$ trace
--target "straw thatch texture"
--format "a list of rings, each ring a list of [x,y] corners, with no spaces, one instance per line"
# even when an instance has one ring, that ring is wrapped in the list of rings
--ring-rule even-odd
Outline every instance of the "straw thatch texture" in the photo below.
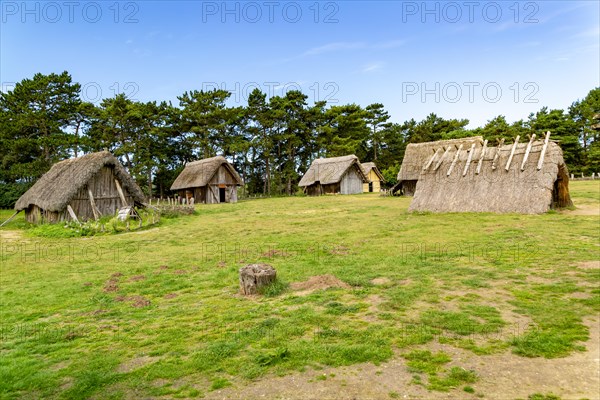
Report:
[[[243,181],[232,165],[222,156],[215,157],[188,163],[174,182],[171,187],[173,191],[191,188],[199,188],[207,185],[221,166],[225,167],[234,179],[234,183],[239,186],[243,185]]]
[[[361,165],[363,169],[364,175],[368,177],[370,172],[372,171],[379,177],[380,181],[385,181],[384,177],[376,166],[374,162],[369,162],[365,163],[361,163]]]
[[[513,145],[509,144],[502,146],[496,164],[496,169],[491,168],[498,147],[488,147],[482,163],[480,173],[475,174],[482,151],[482,145],[476,145],[466,175],[463,176],[468,157],[470,146],[463,146],[454,166],[450,168],[456,156],[457,148],[452,149],[436,171],[433,165],[426,170],[421,169],[410,211],[455,212],[476,212],[519,213],[534,214],[547,212],[553,206],[564,207],[572,205],[568,190],[568,172],[562,156],[562,151],[556,143],[549,142],[541,169],[537,169],[544,142],[540,140],[534,142],[523,170],[521,170],[528,143],[518,144],[508,170],[505,170]]]
[[[306,187],[314,184],[318,182],[322,185],[326,185],[339,183],[344,175],[351,167],[356,166],[363,183],[368,181],[360,164],[358,158],[354,155],[345,156],[328,158],[323,158],[314,160],[309,169],[302,178],[298,185],[301,187]]]
[[[430,142],[408,144],[406,149],[401,167],[397,176],[397,181],[414,180],[418,180],[423,167],[431,158],[437,149],[445,150],[449,146],[459,146],[463,143],[463,148],[470,148],[472,143],[483,143],[483,136],[474,136],[465,138],[445,140]]]
[[[63,212],[70,201],[84,188],[104,167],[112,168],[115,177],[119,180],[122,187],[133,199],[137,203],[142,204],[144,200],[144,195],[136,183],[116,158],[108,150],[58,162],[32,186],[15,204],[15,210],[21,211],[32,206],[36,206],[46,211],[53,212]]]

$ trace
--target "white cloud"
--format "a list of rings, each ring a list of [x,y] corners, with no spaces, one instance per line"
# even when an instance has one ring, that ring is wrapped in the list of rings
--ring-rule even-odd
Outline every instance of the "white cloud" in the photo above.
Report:
[[[365,44],[362,42],[334,42],[321,46],[310,49],[303,53],[302,56],[311,56],[343,50],[347,50],[361,48],[365,47]]]
[[[383,68],[384,64],[380,62],[376,62],[366,65],[361,71],[365,73],[372,72],[379,70]]]

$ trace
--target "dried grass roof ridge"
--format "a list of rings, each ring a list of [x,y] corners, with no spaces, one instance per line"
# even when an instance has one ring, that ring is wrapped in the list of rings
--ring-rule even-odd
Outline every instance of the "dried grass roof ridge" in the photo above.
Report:
[[[184,169],[179,175],[171,186],[171,190],[178,190],[206,186],[221,165],[224,165],[234,178],[237,185],[243,185],[242,179],[232,165],[222,156],[217,156],[215,157],[209,158],[187,163]]]
[[[57,212],[63,211],[73,197],[101,168],[106,166],[114,168],[114,172],[122,187],[133,197],[134,201],[141,204],[145,201],[144,195],[133,179],[116,158],[108,150],[85,155],[80,157],[64,160],[53,165],[49,171],[45,174],[25,193],[19,199],[15,205],[15,210],[19,211],[27,208],[31,205],[35,205],[46,211]]]
[[[363,182],[368,182],[368,178],[366,177],[358,159],[355,155],[348,155],[346,156],[336,157],[315,159],[308,170],[299,182],[299,186],[302,187],[309,186],[317,182],[324,185],[327,184],[332,184],[340,182],[346,171],[354,165],[356,165],[357,171],[359,171]]]

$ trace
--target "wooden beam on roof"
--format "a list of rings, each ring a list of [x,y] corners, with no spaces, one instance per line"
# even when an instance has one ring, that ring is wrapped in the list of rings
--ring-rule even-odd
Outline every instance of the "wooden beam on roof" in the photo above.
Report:
[[[531,137],[526,149],[526,150],[521,166],[521,171],[524,171],[532,146],[536,136],[535,132]]]
[[[485,152],[486,154],[488,139],[484,140],[483,145],[481,152],[481,153],[477,167],[476,172],[477,176],[480,173],[484,157],[485,157]]]
[[[437,155],[441,150],[441,148],[438,148],[434,153],[430,160],[429,161],[424,167],[423,170],[428,170]]]
[[[434,168],[434,171],[438,171],[437,170],[440,166],[447,154],[452,146],[448,146],[445,150],[445,151],[440,159],[439,159]]]
[[[467,173],[469,168],[470,163],[471,163],[476,143],[474,141],[471,146],[466,163],[462,176],[464,177]]]
[[[505,168],[506,171],[509,171],[510,167],[510,165],[514,156],[514,154],[520,138],[520,135],[517,135],[513,144],[512,149],[511,147],[511,152],[507,161]]]
[[[544,143],[537,166],[537,170],[541,170],[541,169],[543,165],[545,155],[549,141],[550,135],[551,134],[550,131],[547,131]]]
[[[455,164],[457,161],[459,157],[460,151],[461,151],[463,147],[463,143],[461,143],[457,150],[457,151],[453,160],[447,172],[447,176],[449,176],[451,173],[453,169]]]
[[[505,139],[503,138],[502,138],[499,143],[495,154],[492,163],[492,170],[494,170],[497,168],[496,165],[498,159],[500,155],[501,148],[504,143]]]

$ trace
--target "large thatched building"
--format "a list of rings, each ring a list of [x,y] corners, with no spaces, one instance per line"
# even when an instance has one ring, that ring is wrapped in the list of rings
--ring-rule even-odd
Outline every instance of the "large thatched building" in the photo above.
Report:
[[[232,165],[223,156],[218,156],[210,158],[188,163],[172,185],[171,190],[177,192],[181,198],[185,198],[188,204],[193,197],[195,203],[205,203],[209,204],[220,203],[232,203],[237,202],[237,188],[244,183]]]
[[[556,143],[549,141],[549,132],[544,140],[535,140],[535,135],[527,142],[519,144],[519,137],[511,144],[488,147],[486,142],[469,140],[456,146],[432,148],[429,157],[421,165],[415,193],[409,209],[413,211],[450,212],[474,212],[523,213],[530,214],[543,213],[554,207],[566,207],[572,205],[568,187],[568,171],[563,158],[562,151]]]
[[[368,179],[365,175],[358,159],[355,155],[338,157],[315,159],[299,183],[299,186],[304,188],[306,194],[314,196],[325,194],[354,194],[363,192],[363,183],[368,183]]]
[[[368,182],[363,184],[363,192],[379,192],[381,189],[381,185],[385,180],[382,174],[377,167],[374,162],[370,162],[366,163],[362,163],[364,174],[367,178]]]
[[[463,145],[463,147],[470,148],[472,143],[483,142],[483,136],[475,136],[473,137],[436,141],[434,142],[414,143],[408,144],[404,156],[397,178],[397,183],[392,190],[406,196],[413,196],[415,192],[417,183],[423,167],[429,160],[436,151],[441,152]]]
[[[45,174],[16,202],[15,209],[19,211],[25,210],[27,221],[32,223],[47,222],[53,223],[61,221],[76,220],[83,221],[105,215],[114,215],[120,208],[129,206],[142,205],[144,201],[144,196],[139,187],[115,157],[107,151],[103,151],[82,156],[57,163]]]

